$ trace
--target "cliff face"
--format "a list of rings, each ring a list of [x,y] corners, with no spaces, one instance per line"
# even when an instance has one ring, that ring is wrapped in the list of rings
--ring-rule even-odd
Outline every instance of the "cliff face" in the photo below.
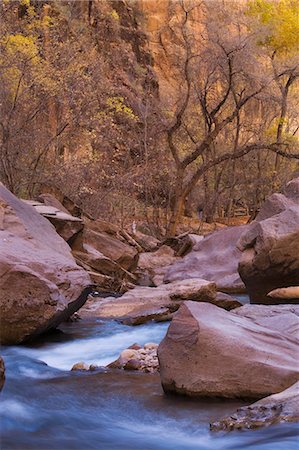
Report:
[[[175,0],[135,0],[130,4],[134,5],[135,13],[140,28],[144,30],[147,35],[149,48],[153,59],[153,66],[159,82],[159,92],[161,101],[165,108],[172,110],[178,100],[181,90],[185,84],[184,67],[184,63],[187,56],[188,44],[191,34],[193,39],[192,46],[194,52],[201,47],[201,37],[204,30],[203,24],[204,10],[203,4],[197,0],[189,0],[182,2]]]

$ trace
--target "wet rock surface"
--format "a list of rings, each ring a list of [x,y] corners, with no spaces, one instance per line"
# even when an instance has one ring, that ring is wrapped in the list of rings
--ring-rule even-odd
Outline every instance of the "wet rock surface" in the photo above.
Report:
[[[299,422],[299,381],[293,385],[280,393],[272,395],[252,404],[252,405],[239,408],[235,413],[212,423],[209,428],[213,431],[228,431],[244,429],[254,429],[280,423],[291,422]]]

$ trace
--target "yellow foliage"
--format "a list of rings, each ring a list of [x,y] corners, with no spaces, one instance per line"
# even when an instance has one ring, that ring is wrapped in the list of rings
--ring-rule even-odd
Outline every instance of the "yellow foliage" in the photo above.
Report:
[[[4,46],[8,55],[10,56],[15,55],[21,55],[27,59],[31,59],[38,58],[38,49],[35,38],[32,36],[26,36],[22,34],[16,34],[14,35],[10,35],[3,38],[1,42]]]
[[[132,109],[126,105],[123,97],[119,96],[114,96],[116,97],[109,97],[107,100],[107,106],[111,108],[115,113],[120,113],[133,120],[136,121],[138,118],[134,113]]]
[[[110,15],[114,20],[119,21],[120,19],[119,15],[116,10],[113,9],[110,14]]]
[[[248,14],[258,20],[257,28],[258,30],[261,25],[265,32],[265,36],[261,37],[260,44],[270,47],[278,53],[294,53],[298,52],[299,46],[299,10],[297,0],[253,0],[249,2]]]

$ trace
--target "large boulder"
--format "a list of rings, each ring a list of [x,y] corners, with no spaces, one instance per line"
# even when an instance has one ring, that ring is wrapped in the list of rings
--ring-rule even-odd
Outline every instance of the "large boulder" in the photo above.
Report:
[[[298,303],[298,297],[289,296],[279,289],[298,285],[299,279],[299,177],[288,183],[283,192],[274,194],[265,201],[255,221],[250,224],[240,238],[237,245],[242,253],[239,264],[239,272],[249,294],[252,303],[274,304],[279,303]],[[282,296],[278,297],[280,292]]]
[[[297,302],[296,299],[269,297],[267,294],[271,291],[278,288],[289,287],[298,285],[299,277],[299,204],[290,206],[281,212],[273,216],[260,221],[256,221],[252,223],[241,237],[237,247],[243,252],[239,264],[239,273],[246,286],[248,292],[252,303],[261,303],[268,304]]]
[[[0,183],[0,318],[1,326],[0,339],[2,344],[12,344],[21,342],[56,326],[61,322],[69,317],[85,303],[87,296],[90,291],[90,279],[87,273],[77,265],[66,242],[57,234],[54,227],[31,206],[18,199]]]
[[[159,346],[158,352],[162,385],[165,391],[200,397],[255,398],[261,397],[282,391],[297,381],[299,372],[298,361],[298,339],[291,335],[271,328],[271,324],[262,326],[256,323],[251,319],[232,312],[228,312],[211,304],[188,301],[183,304],[175,315],[170,325],[166,336]],[[286,323],[289,319],[284,314],[282,321]],[[289,320],[293,321],[293,316]]]
[[[299,381],[293,385],[285,390],[277,394],[274,394],[256,402],[252,405],[239,408],[236,412],[229,416],[214,422],[209,426],[212,431],[228,431],[244,429],[253,429],[280,423],[293,422],[299,422]]]
[[[228,227],[213,233],[206,237],[195,245],[192,251],[180,261],[173,264],[168,270],[163,281],[170,282],[180,280],[196,278],[202,278],[216,283],[219,290],[226,292],[244,292],[245,288],[238,274],[238,264],[241,254],[240,250],[236,247],[237,242],[247,226]]]

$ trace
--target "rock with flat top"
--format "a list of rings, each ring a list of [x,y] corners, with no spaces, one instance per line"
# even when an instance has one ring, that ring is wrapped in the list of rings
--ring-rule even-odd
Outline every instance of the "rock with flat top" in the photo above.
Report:
[[[82,219],[73,216],[65,209],[61,203],[52,196],[51,201],[46,201],[50,195],[49,193],[46,197],[38,197],[45,201],[45,203],[41,202],[26,200],[22,200],[27,204],[33,206],[36,211],[44,217],[46,217],[54,226],[58,234],[71,246],[75,238],[82,232],[84,225]]]
[[[130,290],[120,297],[109,297],[95,301],[94,299],[90,299],[80,311],[81,317],[96,317],[120,319],[124,319],[128,324],[134,320],[136,325],[141,318],[140,324],[148,320],[152,320],[159,317],[153,317],[167,314],[176,311],[184,299],[192,299],[200,301],[215,301],[216,297],[216,284],[200,279],[190,279],[161,285],[158,287],[148,287],[138,286]]]

